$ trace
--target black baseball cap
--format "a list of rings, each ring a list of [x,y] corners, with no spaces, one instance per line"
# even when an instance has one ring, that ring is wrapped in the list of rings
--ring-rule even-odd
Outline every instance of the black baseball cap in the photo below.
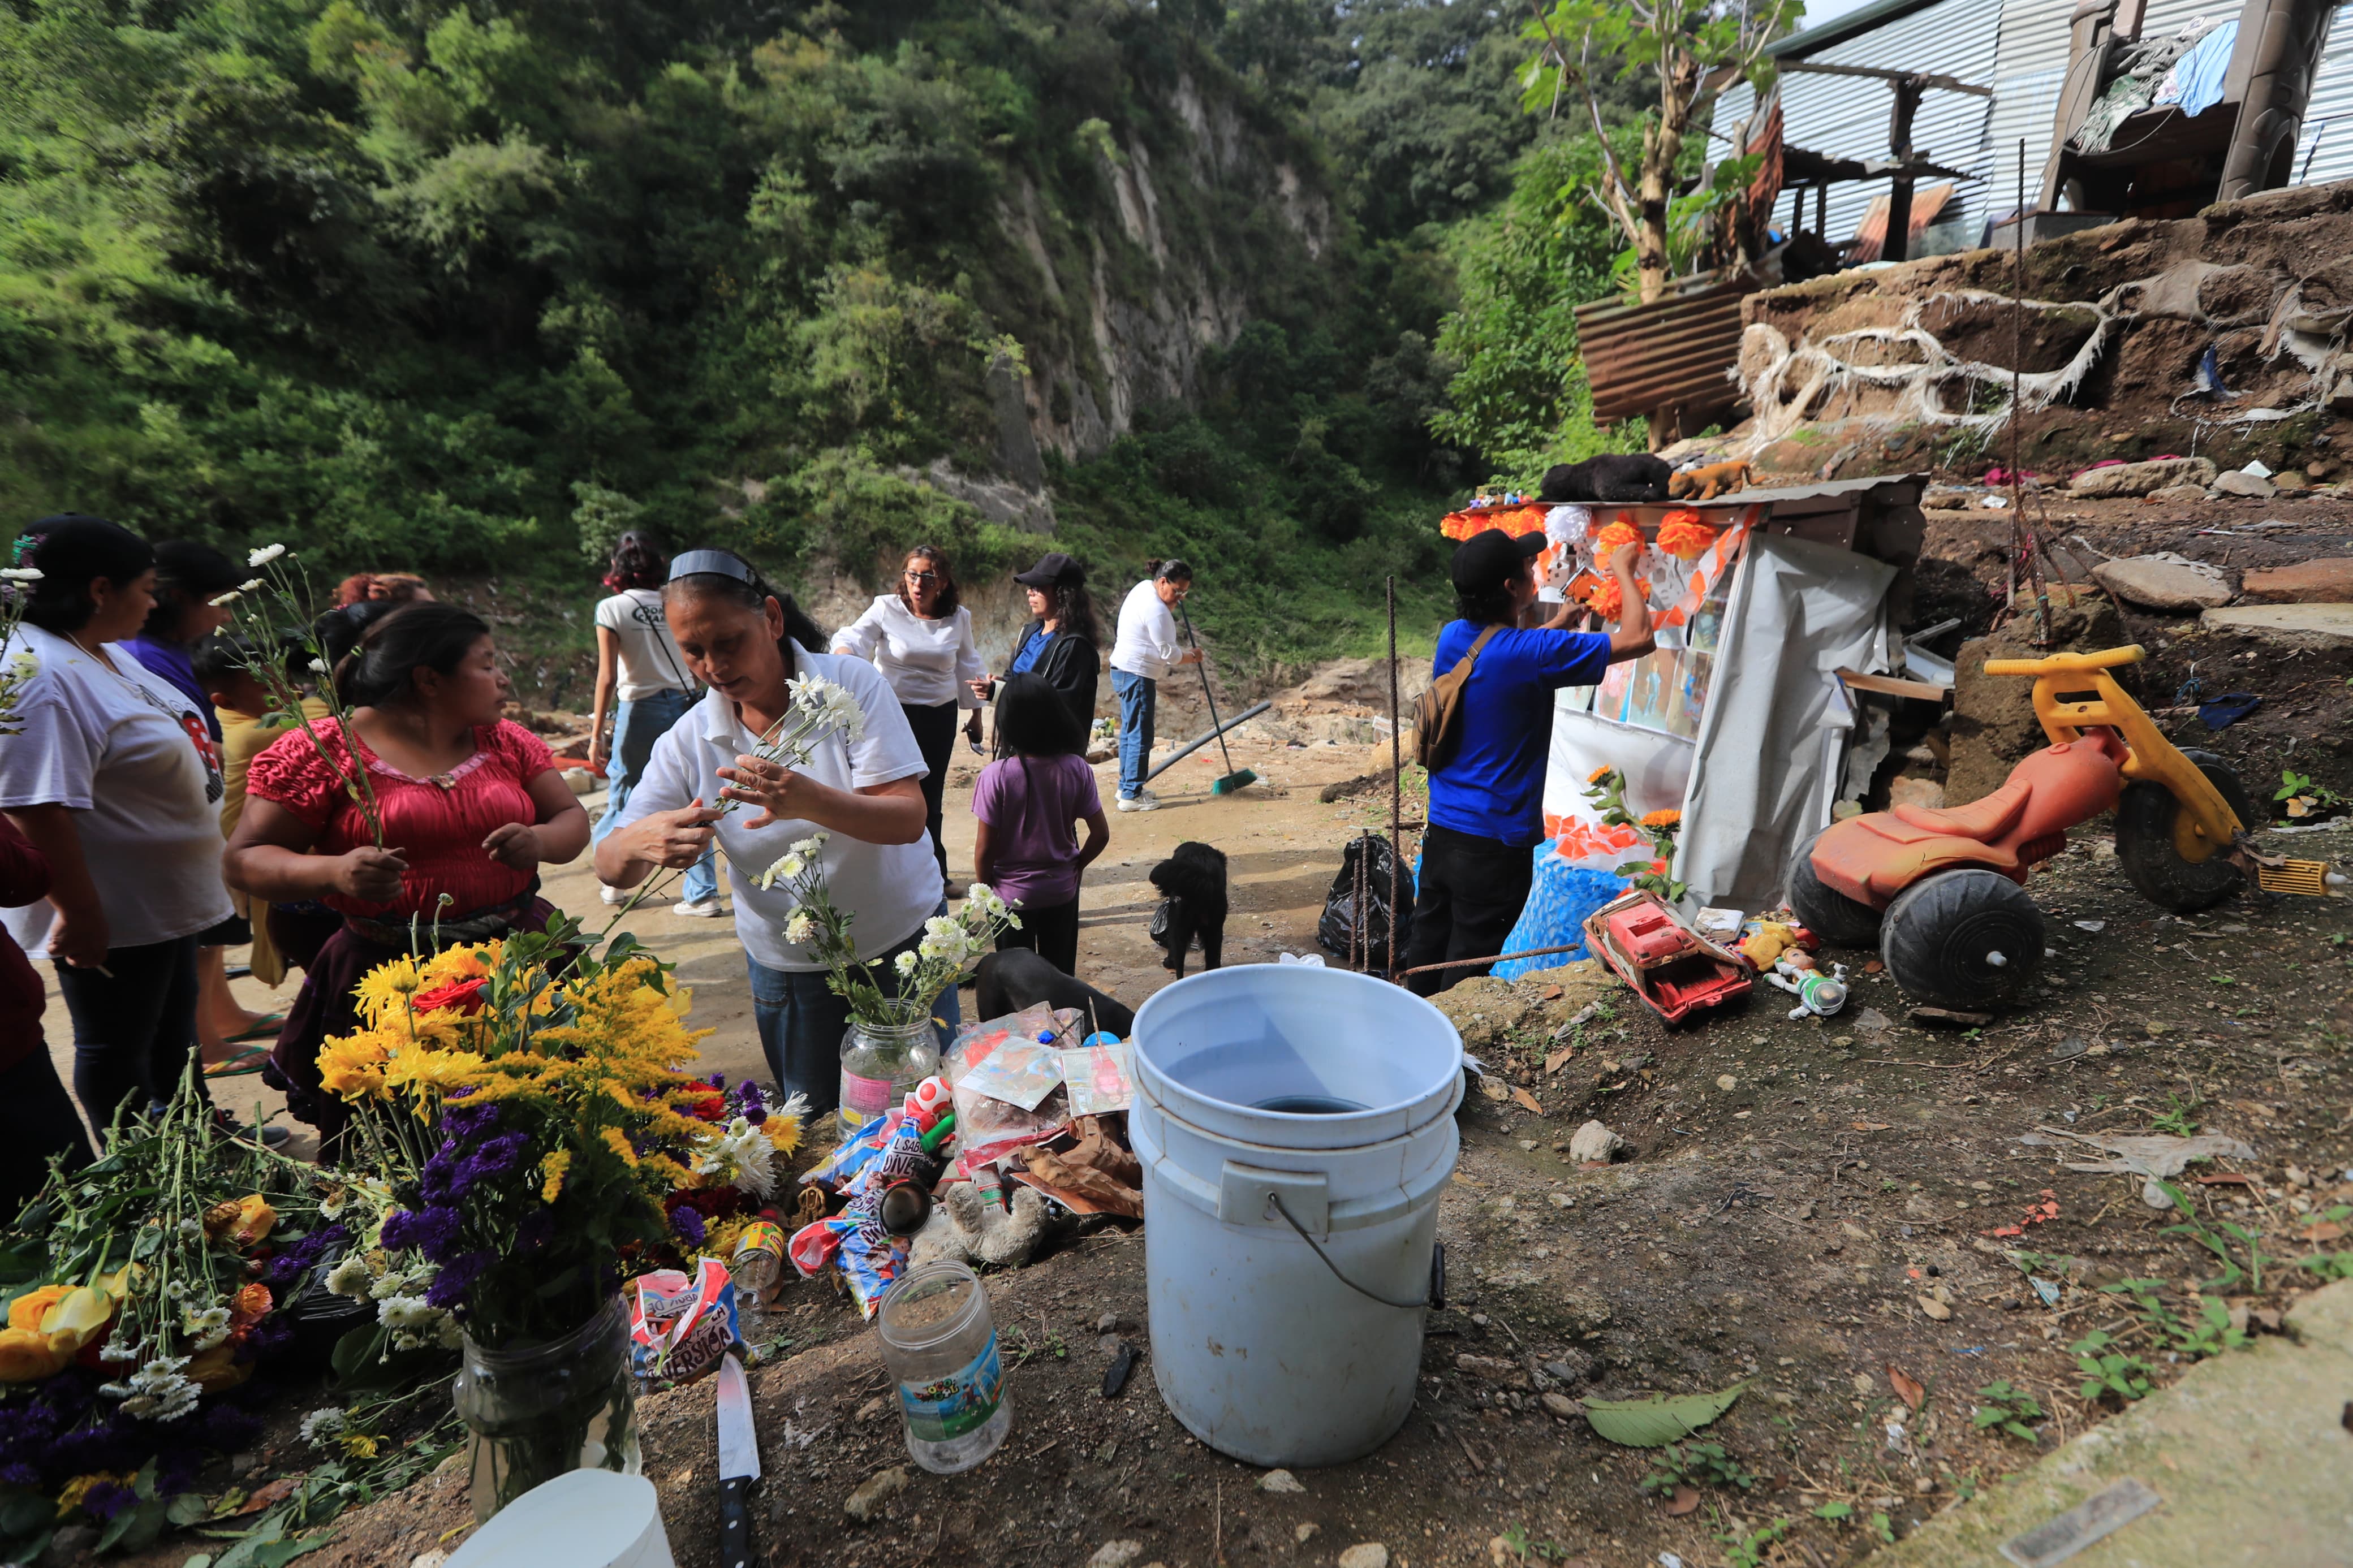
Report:
[[[1546,534],[1535,531],[1515,537],[1497,529],[1487,529],[1463,541],[1453,552],[1451,577],[1458,592],[1484,592],[1522,574],[1528,563],[1548,545]]]
[[[1085,570],[1068,554],[1059,552],[1045,552],[1029,571],[1015,574],[1013,579],[1018,584],[1048,590],[1065,581],[1083,582]]]

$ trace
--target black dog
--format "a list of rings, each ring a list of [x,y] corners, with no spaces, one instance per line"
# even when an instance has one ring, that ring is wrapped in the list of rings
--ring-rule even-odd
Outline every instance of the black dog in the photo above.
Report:
[[[987,954],[979,963],[976,977],[976,1006],[979,1019],[997,1019],[1043,1001],[1058,1010],[1068,1006],[1091,1018],[1090,1032],[1097,1026],[1124,1039],[1133,1033],[1134,1011],[1103,993],[1061,972],[1033,949],[1015,948]]]
[[[1201,946],[1207,969],[1220,968],[1223,931],[1228,910],[1227,856],[1210,845],[1189,841],[1178,844],[1170,857],[1150,871],[1149,881],[1168,899],[1164,967],[1183,977],[1187,951],[1197,939]]]
[[[1597,503],[1662,501],[1668,500],[1672,468],[1664,459],[1647,454],[1602,454],[1573,465],[1557,465],[1547,470],[1541,482],[1539,500],[1546,502]]]

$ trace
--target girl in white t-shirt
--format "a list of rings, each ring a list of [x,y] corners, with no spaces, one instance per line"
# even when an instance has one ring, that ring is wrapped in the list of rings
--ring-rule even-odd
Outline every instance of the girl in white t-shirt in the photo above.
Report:
[[[590,764],[605,768],[608,795],[606,810],[593,830],[592,842],[600,842],[620,820],[633,785],[642,777],[655,744],[692,706],[700,693],[669,630],[660,591],[669,565],[661,552],[645,534],[630,531],[618,541],[603,583],[615,593],[599,604],[595,614],[599,659],[593,709]],[[718,892],[714,856],[707,855],[686,870],[675,914],[714,918],[723,912]],[[627,895],[607,889],[607,902],[625,902]],[[605,740],[607,712],[614,715],[611,744]]]
[[[0,742],[0,809],[47,859],[52,879],[47,899],[6,913],[8,930],[29,954],[52,958],[74,1029],[74,1089],[92,1125],[104,1128],[125,1103],[137,1115],[175,1092],[196,1048],[197,937],[234,912],[221,874],[219,753],[191,698],[142,665],[122,643],[139,632],[155,604],[153,554],[147,542],[107,521],[77,516],[42,520],[29,530],[38,540],[26,563],[44,573],[0,661],[29,658],[34,670],[16,696],[11,734]]]
[[[958,587],[945,554],[934,545],[921,544],[909,551],[896,592],[879,595],[859,619],[833,634],[831,654],[872,661],[898,699],[928,770],[923,784],[930,841],[944,879],[947,863],[942,838],[944,790],[960,710],[970,713],[974,743],[978,745],[978,701],[972,684],[987,674],[974,637],[969,610],[960,605]],[[961,897],[963,889],[947,879],[948,897]]]

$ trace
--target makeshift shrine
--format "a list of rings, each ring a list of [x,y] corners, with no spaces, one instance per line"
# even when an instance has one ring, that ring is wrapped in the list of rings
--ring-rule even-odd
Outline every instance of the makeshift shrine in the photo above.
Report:
[[[1756,910],[1777,903],[1788,856],[1829,821],[1836,801],[1860,795],[1884,751],[1885,715],[1861,703],[1839,673],[1901,672],[1911,569],[1925,535],[1919,476],[1894,475],[1644,505],[1497,503],[1448,514],[1440,531],[1458,540],[1487,528],[1546,536],[1539,581],[1614,622],[1616,590],[1601,564],[1617,544],[1639,539],[1646,547],[1635,575],[1647,585],[1658,647],[1643,658],[1612,666],[1601,684],[1557,693],[1544,796],[1547,840],[1539,847],[1532,896],[1504,950],[1582,946],[1585,918],[1629,887],[1646,886],[1690,912],[1706,904]],[[1579,956],[1576,951],[1497,965],[1504,979]]]

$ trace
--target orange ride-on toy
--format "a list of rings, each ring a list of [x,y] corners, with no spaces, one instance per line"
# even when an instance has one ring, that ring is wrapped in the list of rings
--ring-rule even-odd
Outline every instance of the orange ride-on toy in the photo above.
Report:
[[[2119,865],[2138,893],[2168,910],[2205,909],[2255,880],[2256,869],[2239,840],[2257,816],[2244,786],[2220,756],[2172,745],[2108,671],[2145,657],[2137,647],[1987,662],[1986,674],[2032,676],[2034,709],[2052,744],[2021,761],[2001,788],[1978,801],[1947,810],[1903,805],[1832,824],[1798,853],[1788,872],[1788,899],[1800,921],[1831,942],[1878,946],[1888,973],[1915,1001],[1975,1010],[2016,1000],[2038,973],[2046,949],[2042,914],[2021,887],[2032,867],[2063,850],[2067,828],[2114,809]]]

